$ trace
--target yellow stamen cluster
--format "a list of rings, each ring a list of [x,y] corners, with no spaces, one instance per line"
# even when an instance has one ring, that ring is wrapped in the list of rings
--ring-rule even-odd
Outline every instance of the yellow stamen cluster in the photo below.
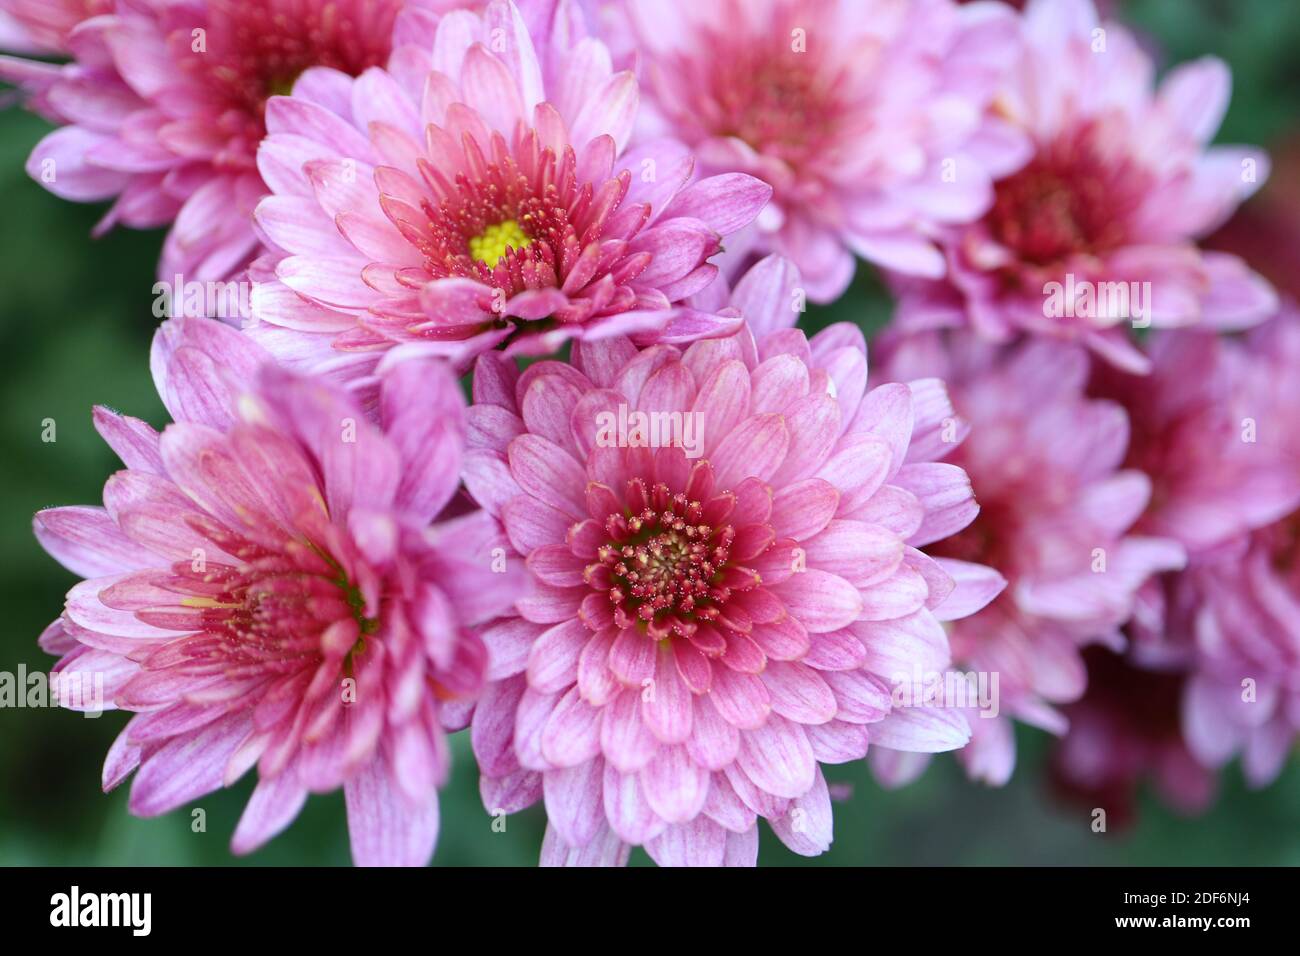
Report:
[[[488,226],[484,233],[469,240],[469,255],[493,269],[509,249],[520,250],[530,245],[532,241],[514,219]]]

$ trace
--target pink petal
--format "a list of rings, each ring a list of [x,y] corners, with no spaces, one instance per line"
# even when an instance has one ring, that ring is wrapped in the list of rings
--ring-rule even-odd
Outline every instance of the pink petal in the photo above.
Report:
[[[685,741],[690,736],[693,706],[693,696],[678,670],[672,648],[661,642],[656,648],[654,681],[642,696],[642,714],[648,728],[661,743],[672,744]]]
[[[352,857],[356,866],[425,866],[432,857],[440,828],[436,792],[422,805],[414,805],[396,789],[382,758],[376,756],[345,783],[344,789]]]
[[[896,750],[930,753],[942,752],[962,748],[970,738],[970,728],[959,710],[936,707],[913,706],[895,709],[883,720],[873,725],[871,734],[873,743]]]
[[[816,773],[814,786],[810,790],[793,801],[786,812],[769,820],[772,830],[790,850],[803,856],[816,856],[827,851],[833,839],[832,807],[828,789],[820,770]]]
[[[646,844],[646,850],[658,865],[665,867],[720,867],[726,864],[729,832],[706,816],[700,815],[686,823],[672,826]]]
[[[242,855],[253,852],[280,832],[294,820],[306,800],[307,791],[287,772],[270,779],[260,780],[242,814],[231,842],[231,853]]]
[[[669,823],[684,823],[697,816],[703,808],[709,785],[709,774],[706,769],[694,763],[684,745],[660,746],[654,758],[641,770],[639,777],[646,800],[657,815]]]
[[[665,219],[684,216],[702,220],[716,233],[726,236],[736,232],[754,220],[770,198],[772,190],[768,184],[744,173],[725,173],[699,180],[679,193],[664,211],[661,218]]]
[[[583,847],[598,835],[605,826],[602,786],[604,768],[603,761],[598,758],[573,767],[547,771],[544,776],[543,790],[548,819],[566,844],[572,847]]]
[[[579,620],[569,619],[557,624],[541,634],[533,645],[529,654],[527,672],[530,686],[543,693],[553,693],[563,690],[576,682],[578,658],[587,641],[591,639],[591,632]]]
[[[773,713],[762,726],[742,733],[737,765],[752,782],[767,793],[780,797],[796,798],[804,794],[813,786],[816,773],[816,763],[810,746],[801,726]]]
[[[809,568],[774,586],[772,590],[779,596],[789,612],[811,633],[829,632],[844,627],[856,619],[863,610],[863,597],[855,587],[837,575],[813,568]]]

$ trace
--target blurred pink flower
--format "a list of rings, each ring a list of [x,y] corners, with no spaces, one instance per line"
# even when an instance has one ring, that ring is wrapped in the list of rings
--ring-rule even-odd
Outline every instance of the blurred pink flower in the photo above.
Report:
[[[472,734],[487,810],[513,812],[543,798],[550,818],[541,860],[549,864],[618,864],[639,844],[660,864],[753,864],[760,815],[797,854],[818,855],[832,842],[830,797],[818,763],[840,763],[865,757],[869,742],[901,750],[941,751],[963,746],[969,732],[960,711],[892,706],[890,683],[901,670],[946,668],[949,650],[941,620],[973,612],[999,591],[1003,581],[989,569],[931,559],[916,549],[964,528],[978,510],[961,469],[929,461],[949,406],[941,383],[890,384],[868,391],[865,344],[856,326],[835,325],[809,340],[792,324],[798,279],[789,264],[771,257],[745,276],[729,301],[752,321],[732,337],[638,350],[625,338],[575,343],[573,365],[547,361],[520,371],[496,353],[478,359],[464,473],[468,490],[495,517],[537,581],[535,593],[517,603],[518,613],[485,628],[491,683],[474,712]],[[638,434],[614,423],[654,415]]]
[[[45,55],[68,54],[68,39],[73,29],[86,19],[109,12],[113,8],[114,0],[0,0],[0,49],[12,52]]]
[[[972,776],[1000,786],[1010,778],[1016,757],[1010,717],[1059,734],[1068,726],[1055,706],[1079,699],[1087,683],[1079,649],[1092,642],[1122,648],[1120,628],[1133,614],[1138,588],[1154,574],[1184,566],[1184,550],[1175,540],[1132,533],[1152,494],[1150,478],[1137,470],[1121,469],[1129,439],[1128,419],[1118,404],[1085,396],[1090,361],[1084,349],[1053,341],[1031,341],[1010,349],[979,342],[967,333],[931,334],[901,339],[886,362],[890,376],[936,375],[948,381],[956,411],[969,426],[969,437],[944,458],[969,473],[982,506],[979,516],[964,532],[927,547],[927,553],[987,564],[1006,575],[1009,588],[984,611],[951,626],[950,638],[957,671],[998,674],[999,716],[972,719],[973,743],[959,755]]]
[[[137,816],[162,814],[236,780],[256,764],[259,780],[232,840],[236,854],[253,850],[291,823],[310,792],[345,791],[354,861],[360,864],[426,864],[438,831],[437,788],[446,776],[449,754],[441,722],[443,704],[471,699],[483,681],[487,652],[468,628],[503,612],[515,597],[523,576],[490,572],[495,524],[480,512],[429,527],[429,522],[456,493],[464,438],[464,404],[450,371],[433,363],[410,362],[384,380],[378,427],[342,393],[285,372],[245,336],[210,319],[166,322],[155,337],[151,363],[160,394],[176,421],[160,435],[142,421],[97,408],[95,426],[128,467],[106,482],[103,507],[58,507],[37,513],[34,530],[45,549],[85,581],[70,590],[64,614],[41,637],[42,648],[62,656],[54,671],[74,689],[102,679],[108,706],[136,712],[109,752],[103,779],[108,790],[136,770],[128,807]]]
[[[266,190],[256,166],[256,151],[265,131],[267,98],[295,87],[303,99],[334,102],[346,78],[387,60],[394,21],[403,0],[134,0],[76,25],[65,42],[74,61],[62,66],[0,57],[0,77],[33,90],[36,108],[63,126],[41,140],[28,161],[28,173],[58,197],[80,202],[116,201],[96,229],[97,235],[120,223],[136,229],[173,225],[164,246],[158,275],[169,281],[176,273],[195,280],[221,279],[246,265],[259,246],[251,224],[252,209]]]
[[[1070,727],[1051,752],[1050,779],[1058,796],[1089,811],[1103,809],[1108,832],[1125,829],[1136,822],[1138,786],[1149,778],[1163,801],[1185,815],[1198,815],[1211,805],[1217,790],[1217,778],[1191,755],[1180,731],[1179,712],[1186,677],[1180,670],[1152,670],[1136,666],[1131,660],[1100,646],[1084,650],[1088,688],[1081,699],[1062,708]]]
[[[974,225],[947,230],[942,237],[949,267],[947,282],[929,283],[901,277],[896,284],[901,300],[897,321],[907,329],[968,325],[984,338],[1004,342],[1020,331],[1081,341],[1109,361],[1132,371],[1146,371],[1146,360],[1124,329],[1130,321],[1157,326],[1205,325],[1217,329],[1240,329],[1265,319],[1278,304],[1272,288],[1234,255],[1199,250],[1195,240],[1212,232],[1268,177],[1268,158],[1256,148],[1207,145],[1218,129],[1230,97],[1231,77],[1224,63],[1209,57],[1176,68],[1155,89],[1151,60],[1121,25],[1099,22],[1090,0],[1030,0],[1023,18],[1023,47],[994,105],[996,116],[1034,141],[1033,157],[1017,171],[997,181],[993,207]]]
[[[1240,753],[1247,782],[1260,787],[1276,777],[1300,729],[1300,466],[1300,313],[1289,306],[1242,343],[1213,341],[1179,332],[1155,343],[1151,389],[1134,388],[1112,376],[1110,391],[1123,396],[1147,423],[1138,460],[1151,472],[1158,496],[1143,526],[1166,528],[1187,543],[1192,557],[1187,570],[1145,590],[1145,614],[1133,630],[1135,658],[1152,666],[1179,666],[1188,676],[1182,710],[1184,736],[1191,751],[1207,768],[1216,769]]]
[[[1255,337],[1255,345],[1200,330],[1167,331],[1151,335],[1144,349],[1152,369],[1148,375],[1135,375],[1100,363],[1094,366],[1088,394],[1123,405],[1132,429],[1125,464],[1148,474],[1153,486],[1152,501],[1137,525],[1143,533],[1179,539],[1193,555],[1282,517],[1300,504],[1300,475],[1287,448],[1300,413],[1287,405],[1296,367],[1285,363],[1300,360],[1293,343],[1294,312]]]
[[[749,172],[774,186],[774,200],[751,229],[728,246],[733,261],[774,250],[796,262],[811,300],[830,301],[846,290],[854,271],[854,253],[882,266],[935,279],[945,274],[944,260],[929,235],[940,224],[969,222],[986,212],[992,200],[990,176],[1008,173],[1026,157],[1028,145],[987,112],[998,76],[1010,59],[1017,25],[1011,9],[991,3],[959,8],[948,0],[756,0],[631,0],[619,5],[638,42],[650,97],[646,133],[666,132],[687,141],[706,170]]]
[[[256,223],[275,253],[254,266],[253,334],[284,360],[316,366],[350,362],[363,371],[392,346],[449,357],[466,367],[477,353],[496,346],[509,354],[549,354],[571,339],[631,334],[643,342],[680,342],[734,331],[738,318],[706,314],[679,304],[713,280],[721,238],[751,222],[771,193],[765,184],[739,173],[690,182],[694,162],[682,146],[665,140],[626,150],[639,99],[633,74],[613,71],[606,48],[585,33],[580,12],[569,2],[559,4],[552,20],[538,27],[536,4],[516,6],[497,0],[479,13],[455,11],[426,29],[397,30],[399,48],[388,71],[373,69],[335,90],[331,100],[312,102],[300,95],[271,101],[260,167],[274,195],[259,204]]]
[[[1240,754],[1244,776],[1251,786],[1262,787],[1276,778],[1300,734],[1300,511],[1197,560],[1176,586],[1195,609],[1191,671],[1182,705],[1183,731],[1191,751],[1207,768],[1218,769]]]

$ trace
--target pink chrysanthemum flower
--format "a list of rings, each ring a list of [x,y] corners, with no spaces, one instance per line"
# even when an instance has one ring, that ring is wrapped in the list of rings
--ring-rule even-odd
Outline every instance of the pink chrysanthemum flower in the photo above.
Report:
[[[512,812],[544,798],[549,818],[543,863],[623,863],[631,845],[643,845],[660,864],[753,864],[757,850],[757,817],[765,817],[786,846],[806,856],[824,852],[831,840],[831,801],[818,764],[861,759],[871,741],[904,750],[943,751],[964,745],[969,731],[959,711],[892,707],[890,683],[899,670],[945,668],[949,654],[941,619],[968,613],[997,593],[1002,580],[988,569],[931,560],[916,548],[961,529],[977,511],[966,476],[955,466],[931,463],[949,407],[941,383],[891,384],[868,391],[864,341],[853,325],[834,326],[810,340],[792,328],[794,273],[788,264],[769,258],[740,282],[730,303],[751,321],[732,337],[638,351],[626,338],[574,344],[574,364],[538,362],[522,373],[496,353],[478,359],[465,470],[466,487],[496,517],[537,581],[535,593],[517,603],[518,613],[484,629],[493,680],[472,716],[472,741],[481,766],[485,807]],[[641,412],[678,423],[679,432],[648,431],[631,424]]]
[[[95,426],[128,466],[105,484],[104,508],[55,508],[37,513],[34,530],[45,549],[85,580],[70,591],[64,613],[41,637],[44,649],[63,655],[55,670],[71,688],[101,686],[109,706],[136,712],[109,752],[103,779],[107,790],[136,770],[128,806],[140,817],[161,814],[234,781],[256,765],[259,780],[232,840],[234,853],[250,852],[292,822],[309,792],[345,791],[353,856],[358,864],[425,864],[433,852],[438,827],[437,792],[449,765],[440,707],[477,693],[484,676],[485,648],[468,628],[501,613],[517,595],[520,575],[490,573],[495,526],[482,512],[428,526],[456,491],[465,429],[463,398],[446,367],[413,361],[385,379],[378,427],[345,394],[282,371],[248,338],[212,320],[168,321],[156,335],[151,363],[161,396],[176,421],[160,435],[140,421],[97,408]]]
[[[1103,647],[1090,647],[1084,652],[1088,689],[1081,699],[1062,708],[1070,727],[1051,752],[1050,774],[1055,793],[1086,811],[1105,809],[1108,831],[1124,829],[1136,821],[1138,788],[1148,778],[1163,801],[1184,815],[1198,815],[1210,806],[1218,789],[1216,775],[1201,765],[1189,750],[1180,729],[1179,711],[1186,678],[1181,671],[1155,671],[1137,666],[1129,659]]]
[[[960,756],[972,776],[994,784],[1004,784],[1014,769],[1015,749],[1010,717],[1061,734],[1067,725],[1055,706],[1078,699],[1087,684],[1079,649],[1090,642],[1122,647],[1119,629],[1133,613],[1138,588],[1154,574],[1183,566],[1184,549],[1174,540],[1133,534],[1131,530],[1150,500],[1151,481],[1139,471],[1121,469],[1128,441],[1128,421],[1120,405],[1085,397],[1090,358],[1082,348],[1049,341],[1031,341],[1008,351],[957,333],[946,341],[935,334],[902,339],[888,361],[890,375],[906,378],[928,373],[947,380],[956,410],[970,426],[970,438],[944,458],[969,473],[982,505],[979,516],[964,532],[928,547],[926,553],[984,563],[1006,575],[1008,589],[985,610],[952,626],[950,638],[958,670],[998,676],[998,716],[972,719],[973,742]]]
[[[337,102],[315,104],[300,97],[272,101],[260,166],[274,194],[259,205],[256,219],[269,245],[282,251],[254,268],[253,333],[287,361],[370,364],[398,342],[466,364],[481,351],[498,346],[510,354],[548,354],[573,339],[638,333],[647,341],[681,341],[733,332],[738,319],[699,312],[679,303],[712,281],[721,238],[752,221],[771,191],[765,184],[739,173],[690,182],[693,162],[680,145],[664,141],[626,150],[637,108],[637,83],[630,72],[613,72],[604,46],[584,34],[580,12],[566,1],[543,26],[536,26],[537,9],[496,0],[481,13],[458,11],[443,16],[419,49],[404,42],[389,71],[373,69],[337,91]]]
[[[67,54],[70,33],[83,21],[111,10],[114,0],[0,0],[0,49],[13,52],[43,54]]]
[[[1217,769],[1240,753],[1247,781],[1260,787],[1276,777],[1300,729],[1300,510],[1300,387],[1294,372],[1300,365],[1300,313],[1288,307],[1244,343],[1212,342],[1183,332],[1155,342],[1151,389],[1141,389],[1113,375],[1097,383],[1132,407],[1134,418],[1145,422],[1137,460],[1150,471],[1158,494],[1144,525],[1163,527],[1187,542],[1192,557],[1187,570],[1147,589],[1145,617],[1133,631],[1135,657],[1154,666],[1177,667],[1188,676],[1182,707],[1183,731],[1190,750],[1208,768]]]
[[[1268,784],[1279,774],[1300,735],[1300,511],[1200,558],[1175,585],[1177,597],[1194,608],[1189,656],[1192,666],[1182,704],[1183,731],[1191,752],[1208,768],[1216,770],[1240,755],[1246,781],[1257,788]]]
[[[345,74],[355,75],[387,61],[395,19],[403,0],[134,0],[78,24],[67,38],[74,62],[61,66],[4,59],[0,64],[0,77],[36,90],[36,108],[64,126],[44,138],[29,158],[28,172],[59,197],[84,202],[117,199],[96,230],[98,234],[120,224],[135,228],[152,228],[172,223],[158,272],[162,278],[219,279],[246,265],[259,246],[251,222],[253,207],[266,190],[256,166],[256,149],[266,130],[267,98],[294,88],[305,99],[335,101]]]
[[[1024,159],[1026,146],[986,111],[1002,64],[1009,62],[1016,29],[1014,12],[998,3],[959,8],[948,0],[757,0],[627,0],[625,14],[637,38],[647,80],[651,131],[665,130],[689,143],[707,170],[749,172],[774,186],[774,199],[753,229],[728,247],[735,260],[750,252],[774,251],[796,262],[811,300],[831,301],[846,289],[854,272],[854,253],[883,266],[937,279],[945,273],[944,259],[927,234],[940,224],[969,222],[987,211],[992,199],[990,176],[1008,172]]]
[[[1300,478],[1283,445],[1288,424],[1278,425],[1275,418],[1286,415],[1285,396],[1272,393],[1294,379],[1293,367],[1284,364],[1286,337],[1277,339],[1282,350],[1277,359],[1265,358],[1265,347],[1247,348],[1244,343],[1200,330],[1182,330],[1153,334],[1144,347],[1152,369],[1148,375],[1133,375],[1105,365],[1094,366],[1089,393],[1122,404],[1132,426],[1126,464],[1147,474],[1153,483],[1152,501],[1139,522],[1142,532],[1177,539],[1194,555],[1281,517],[1296,507]]]
[[[1033,141],[1032,158],[1015,172],[998,180],[992,208],[975,224],[945,231],[943,242],[949,265],[946,283],[900,281],[900,323],[909,328],[968,325],[985,338],[1004,342],[1020,331],[1079,340],[1112,362],[1134,371],[1145,370],[1145,357],[1133,346],[1125,325],[1243,327],[1265,319],[1277,305],[1272,288],[1235,256],[1198,250],[1196,240],[1214,230],[1268,177],[1268,159],[1259,149],[1207,145],[1220,125],[1230,94],[1231,76],[1223,63],[1210,57],[1176,68],[1153,90],[1151,59],[1122,26],[1100,23],[1090,0],[1033,0],[1023,16],[1023,45],[996,101],[995,114]]]

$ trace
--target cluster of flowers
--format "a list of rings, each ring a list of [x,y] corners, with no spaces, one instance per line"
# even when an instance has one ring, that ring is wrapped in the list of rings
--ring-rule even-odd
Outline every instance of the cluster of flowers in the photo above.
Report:
[[[0,74],[57,127],[31,154],[29,173],[61,198],[113,203],[101,226],[169,227],[159,275],[250,284],[249,316],[169,318],[157,331],[149,364],[173,423],[162,430],[99,407],[94,424],[126,466],[106,482],[103,507],[51,508],[34,519],[43,547],[84,580],[40,640],[62,674],[103,673],[112,705],[133,713],[103,769],[106,789],[132,775],[131,812],[160,815],[256,769],[257,784],[233,838],[234,852],[250,852],[290,824],[309,794],[343,788],[357,864],[425,864],[434,852],[450,732],[468,729],[489,814],[546,804],[545,864],[621,864],[640,845],[660,864],[754,864],[760,816],[793,852],[815,856],[832,843],[831,799],[821,766],[865,759],[890,786],[912,780],[933,753],[957,750],[971,776],[1000,785],[1014,772],[1013,720],[1063,735],[1057,770],[1078,788],[1113,794],[1149,771],[1184,805],[1206,798],[1216,769],[1237,754],[1255,784],[1277,775],[1300,724],[1300,316],[1238,258],[1198,247],[1268,175],[1267,157],[1253,149],[1210,145],[1229,100],[1229,73],[1212,58],[1177,67],[1156,84],[1150,58],[1122,26],[1101,22],[1090,0],[961,3],[951,0],[0,0]],[[859,258],[876,265],[899,301],[872,353],[856,325],[799,330],[805,304],[843,295]],[[899,691],[915,674],[996,678],[997,706]]]

